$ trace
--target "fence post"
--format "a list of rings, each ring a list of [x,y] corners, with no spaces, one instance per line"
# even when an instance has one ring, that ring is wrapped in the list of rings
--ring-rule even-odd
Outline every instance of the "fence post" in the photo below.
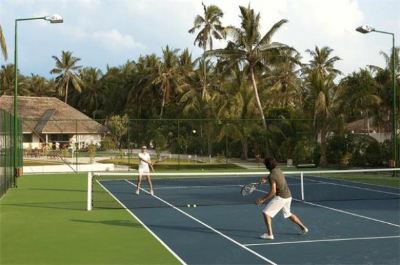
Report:
[[[180,120],[178,120],[178,138],[177,136],[178,144],[178,170],[180,170],[180,156],[181,148],[180,133]]]
[[[92,172],[88,172],[87,185],[87,211],[91,211],[92,209],[92,182],[93,176]]]
[[[127,151],[128,167],[128,171],[130,171],[130,133],[129,135],[130,127],[130,120],[128,120],[127,137]]]
[[[78,120],[76,120],[76,144],[75,142],[76,148],[75,156],[76,160],[75,158],[76,162],[76,173],[80,172],[78,170],[78,162],[79,146],[79,142],[78,138],[79,140],[78,133]]]
[[[304,174],[302,170],[301,172],[301,176],[300,174],[301,180],[301,200],[304,201]]]

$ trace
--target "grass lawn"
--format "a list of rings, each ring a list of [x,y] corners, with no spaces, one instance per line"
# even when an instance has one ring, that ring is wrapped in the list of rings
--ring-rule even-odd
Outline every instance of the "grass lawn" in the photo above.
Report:
[[[135,220],[124,209],[99,209],[89,212],[85,211],[86,203],[86,174],[54,174],[50,175],[38,175],[24,176],[18,180],[18,188],[10,189],[6,195],[0,199],[0,264],[180,264],[177,260],[154,238]]]
[[[26,166],[35,166],[52,165],[60,165],[65,164],[61,161],[47,160],[34,160],[24,159],[23,161],[23,165]]]

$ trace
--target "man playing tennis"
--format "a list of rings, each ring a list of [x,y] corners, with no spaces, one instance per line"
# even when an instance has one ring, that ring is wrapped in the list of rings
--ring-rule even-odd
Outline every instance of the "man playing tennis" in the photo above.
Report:
[[[308,233],[308,229],[295,214],[291,213],[291,203],[292,199],[290,190],[288,186],[285,178],[281,170],[277,167],[278,163],[274,158],[269,157],[264,160],[265,167],[270,171],[269,180],[270,188],[269,193],[264,196],[256,200],[256,204],[259,205],[263,204],[267,200],[271,199],[263,211],[263,215],[265,224],[266,224],[267,232],[261,235],[260,238],[265,239],[273,240],[274,238],[272,227],[272,219],[278,212],[282,210],[284,218],[289,218],[293,223],[298,225],[302,233],[304,234]],[[267,178],[262,178],[260,183],[267,183]]]
[[[154,195],[152,184],[150,176],[150,170],[149,166],[153,167],[152,166],[150,155],[147,151],[147,147],[146,146],[142,146],[141,151],[138,155],[139,163],[138,171],[139,173],[137,181],[137,187],[136,194],[139,195],[140,191],[140,187],[142,176],[143,175],[145,174],[150,187],[150,191],[151,195]]]

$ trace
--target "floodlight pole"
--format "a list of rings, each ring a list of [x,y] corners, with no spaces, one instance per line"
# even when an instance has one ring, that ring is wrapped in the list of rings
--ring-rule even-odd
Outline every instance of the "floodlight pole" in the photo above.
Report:
[[[14,184],[16,187],[17,167],[17,122],[18,116],[17,110],[18,110],[17,106],[18,88],[18,56],[17,41],[18,23],[19,21],[38,20],[46,20],[52,23],[62,23],[63,21],[62,17],[58,15],[52,15],[54,16],[33,17],[27,18],[23,18],[15,19],[15,28],[14,59],[14,90],[13,121],[13,154]]]
[[[400,165],[398,160],[397,129],[397,102],[396,79],[396,72],[395,61],[396,63],[395,54],[395,35],[394,33],[378,30],[368,26],[361,26],[355,30],[364,34],[368,33],[373,32],[390,35],[392,36],[392,101],[393,99],[392,108],[392,158],[395,164],[394,167],[399,167]],[[395,176],[397,175],[395,170]]]

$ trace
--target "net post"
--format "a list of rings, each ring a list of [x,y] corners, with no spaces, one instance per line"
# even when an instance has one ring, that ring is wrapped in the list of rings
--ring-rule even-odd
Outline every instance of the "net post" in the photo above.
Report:
[[[301,200],[304,201],[304,173],[302,170],[300,174],[301,182]]]
[[[91,211],[92,209],[92,184],[93,174],[92,172],[88,172],[88,176],[87,191],[87,211]]]

